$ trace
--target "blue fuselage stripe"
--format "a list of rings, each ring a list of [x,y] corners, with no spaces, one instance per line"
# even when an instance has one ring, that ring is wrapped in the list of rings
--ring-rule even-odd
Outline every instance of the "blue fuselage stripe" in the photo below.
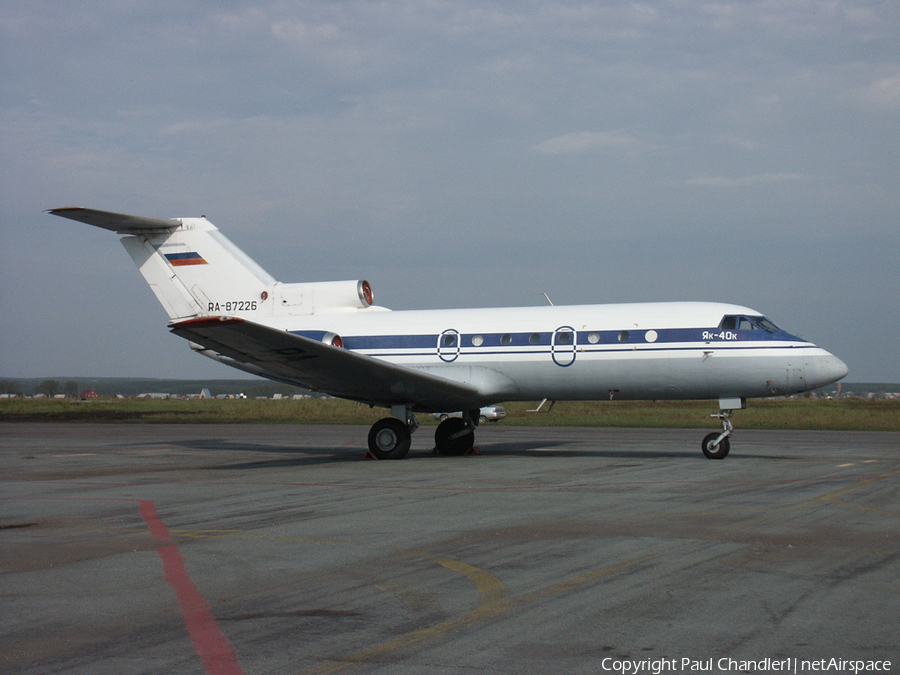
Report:
[[[605,331],[575,330],[575,339],[561,340],[558,333],[546,331],[503,333],[466,333],[452,336],[457,342],[446,343],[447,333],[392,335],[341,335],[345,349],[386,356],[422,355],[420,350],[438,350],[441,341],[440,349],[474,355],[535,354],[552,349],[556,351],[576,350],[580,353],[600,352],[607,353],[631,351],[676,351],[726,347],[730,349],[789,348],[808,345],[806,341],[782,331],[772,333],[762,330],[741,330],[723,331],[717,328],[670,329]],[[317,340],[323,339],[326,331],[291,331],[295,334]],[[746,343],[739,347],[736,343]]]

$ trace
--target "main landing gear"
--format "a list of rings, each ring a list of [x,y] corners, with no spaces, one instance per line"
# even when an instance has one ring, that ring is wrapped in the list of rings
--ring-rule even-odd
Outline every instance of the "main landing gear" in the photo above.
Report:
[[[721,421],[724,430],[720,433],[714,432],[704,437],[701,446],[703,454],[709,459],[723,459],[728,455],[730,448],[729,438],[733,432],[734,428],[731,418],[734,409],[746,409],[746,399],[740,398],[719,398],[720,413],[710,415]]]
[[[463,418],[455,417],[450,417],[440,423],[435,432],[435,449],[441,454],[447,456],[458,456],[464,454],[474,446],[474,431],[480,420],[480,410],[476,410],[463,412]]]
[[[378,459],[403,459],[410,449],[412,432],[420,426],[412,410],[406,406],[400,405],[391,407],[392,417],[381,419],[372,426],[368,435],[368,446],[370,454]],[[462,418],[450,417],[439,424],[435,433],[435,448],[441,454],[447,456],[456,456],[464,454],[474,446],[474,429],[478,426],[480,410],[465,411]]]
[[[410,449],[412,431],[409,425],[394,417],[388,417],[380,420],[372,426],[368,435],[368,445],[370,453],[377,459],[403,459]]]

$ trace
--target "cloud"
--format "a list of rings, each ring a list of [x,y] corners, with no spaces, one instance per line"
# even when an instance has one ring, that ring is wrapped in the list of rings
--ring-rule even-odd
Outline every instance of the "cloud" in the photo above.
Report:
[[[867,89],[868,100],[878,107],[895,110],[900,109],[900,74],[879,78]]]
[[[721,176],[702,176],[685,181],[685,185],[704,187],[745,187],[768,183],[786,183],[800,181],[805,181],[810,178],[804,174],[790,173],[763,173],[754,175],[732,178]]]
[[[542,154],[554,155],[582,153],[605,148],[619,148],[637,145],[638,140],[620,131],[600,132],[582,131],[561,135],[544,141],[536,145],[532,146],[532,150]]]

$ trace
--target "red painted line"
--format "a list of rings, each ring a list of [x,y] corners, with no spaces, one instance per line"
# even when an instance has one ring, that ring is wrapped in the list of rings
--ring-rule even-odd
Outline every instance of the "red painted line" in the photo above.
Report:
[[[163,565],[166,582],[172,587],[180,604],[184,620],[195,649],[202,661],[207,675],[245,675],[231,644],[222,633],[206,601],[192,581],[187,571],[185,561],[177,546],[173,541],[164,522],[159,518],[153,501],[140,501],[139,506],[140,514],[157,544],[157,551]]]

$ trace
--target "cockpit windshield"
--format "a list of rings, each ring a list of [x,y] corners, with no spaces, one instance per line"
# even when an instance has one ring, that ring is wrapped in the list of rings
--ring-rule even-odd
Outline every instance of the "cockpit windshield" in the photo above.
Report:
[[[764,316],[725,315],[719,325],[719,328],[723,330],[764,330],[770,333],[780,332],[781,329]]]
[[[749,317],[755,322],[762,328],[770,332],[779,332],[782,330],[780,328],[764,316]]]

